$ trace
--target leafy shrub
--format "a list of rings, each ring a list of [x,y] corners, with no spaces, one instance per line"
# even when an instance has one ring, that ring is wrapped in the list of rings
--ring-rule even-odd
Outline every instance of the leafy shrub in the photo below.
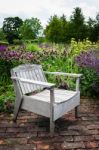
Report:
[[[10,72],[11,68],[12,68],[22,63],[27,63],[32,62],[30,61],[34,58],[34,54],[30,52],[26,52],[22,50],[24,49],[22,49],[19,51],[13,50],[9,50],[9,48],[7,48],[4,46],[2,46],[0,50],[0,75],[1,73],[0,79],[0,83],[4,85],[7,84],[11,83],[10,76]]]
[[[0,41],[0,45],[3,45],[8,46],[10,44],[8,42]]]
[[[11,85],[10,85],[3,87],[4,86],[0,86],[0,112],[4,111],[12,113],[13,112],[13,108],[14,104],[15,96],[13,89],[13,86]]]
[[[81,94],[87,96],[99,96],[99,47],[98,45],[94,45],[84,41],[85,42],[79,42],[75,44],[70,47],[69,45],[45,43],[38,44],[41,50],[32,51],[31,49],[30,51],[26,50],[26,45],[22,45],[19,47],[14,46],[16,47],[11,46],[10,48],[8,47],[1,46],[0,51],[0,75],[1,73],[0,80],[0,107],[1,111],[5,111],[8,110],[13,107],[11,104],[14,99],[14,95],[13,88],[9,85],[13,84],[10,78],[10,69],[22,63],[29,63],[40,64],[42,65],[44,70],[51,71],[59,71],[73,73],[82,73],[83,75],[82,79],[81,80]],[[75,79],[70,80],[72,79],[70,77],[56,76],[48,75],[47,77],[49,82],[56,82],[57,86],[65,89],[69,88],[70,89],[74,89],[75,87]],[[34,45],[35,44],[30,44],[32,45]]]
[[[40,51],[41,49],[37,44],[29,43],[27,43],[26,46],[26,50],[30,52]]]
[[[94,48],[98,48],[98,45],[96,44],[91,43],[88,39],[85,40],[81,42],[82,41],[76,42],[75,39],[72,39],[71,42],[71,49],[70,54],[73,58],[74,57],[78,55],[82,52],[85,52],[90,49]]]
[[[86,52],[81,52],[81,54],[75,58],[75,60],[80,68],[79,68],[81,72],[82,72],[84,77],[82,81],[82,91],[86,94],[87,91],[87,95],[94,95],[99,96],[99,50],[95,49],[91,49],[93,50],[90,50]]]
[[[13,44],[18,45],[19,45],[23,44],[23,41],[18,39],[14,39],[13,42]]]

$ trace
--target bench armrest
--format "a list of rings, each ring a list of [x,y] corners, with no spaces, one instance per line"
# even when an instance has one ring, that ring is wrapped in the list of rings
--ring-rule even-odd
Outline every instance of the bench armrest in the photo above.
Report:
[[[44,71],[45,74],[49,74],[58,75],[70,76],[71,77],[79,78],[83,75],[81,74],[70,73],[58,72],[52,72]]]
[[[80,76],[81,78],[82,74],[69,73],[59,72],[52,72],[44,71],[45,74],[49,74],[58,75],[68,76],[76,78],[76,91],[80,91],[79,90]]]
[[[46,82],[38,81],[27,79],[15,77],[11,77],[12,80],[15,80],[26,83],[40,85],[46,87],[51,88],[55,86],[55,84]]]

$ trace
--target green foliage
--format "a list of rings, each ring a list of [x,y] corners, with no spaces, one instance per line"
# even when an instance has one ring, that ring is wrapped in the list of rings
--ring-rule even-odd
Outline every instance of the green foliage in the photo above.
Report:
[[[0,76],[1,74],[0,79],[0,87],[1,85],[4,86],[8,84],[11,83],[10,76],[10,71],[13,65],[12,62],[8,62],[5,60],[1,60],[0,58]]]
[[[21,19],[18,17],[7,17],[9,18],[5,18],[3,24],[3,32],[5,33],[6,37],[6,38],[10,44],[13,44],[13,40],[15,39],[19,39],[19,29],[20,27],[23,23],[22,19]]]
[[[85,24],[84,23],[84,17],[81,11],[81,8],[77,7],[76,7],[74,11],[72,16],[71,17],[71,22],[78,26],[81,25]]]
[[[13,40],[19,39],[26,40],[32,40],[37,39],[37,41],[40,36],[42,38],[38,40],[40,41],[38,42],[46,42],[65,43],[70,43],[72,37],[73,39],[74,37],[77,42],[80,41],[78,40],[82,41],[87,38],[91,41],[93,42],[97,42],[99,39],[99,18],[97,13],[96,19],[93,20],[90,16],[89,20],[86,23],[85,18],[80,7],[76,7],[72,13],[72,14],[69,21],[66,20],[66,15],[63,14],[61,17],[56,16],[58,15],[51,16],[47,25],[44,31],[43,32],[43,28],[39,19],[37,18],[32,17],[31,19],[27,19],[23,22],[19,17],[9,17],[4,19],[3,26],[0,30],[0,40],[5,40],[5,37],[11,45],[12,43],[13,45]],[[3,28],[3,32],[2,30]]]
[[[79,67],[75,61],[75,57],[80,55],[80,53],[85,52],[86,52],[90,49],[95,49],[96,47],[99,51],[99,45],[95,44],[93,44],[89,41],[88,40],[81,42],[77,42],[73,39],[72,38],[71,45],[64,44],[46,43],[42,43],[38,45],[30,42],[26,43],[26,46],[21,47],[21,46],[16,49],[11,46],[10,45],[11,52],[13,51],[12,48],[17,52],[23,53],[20,55],[20,59],[14,59],[13,56],[11,61],[3,60],[0,59],[0,75],[1,73],[0,80],[0,111],[7,111],[12,110],[13,106],[10,104],[13,104],[15,98],[14,95],[14,91],[12,85],[11,87],[12,82],[10,78],[10,69],[22,63],[30,62],[36,64],[40,64],[42,65],[44,70],[51,71],[59,71],[73,73],[82,73],[83,75],[82,77],[80,86],[81,90],[81,95],[88,96],[97,96],[94,89],[92,87],[93,82],[95,81],[98,83],[96,80],[99,79],[96,74],[96,72],[92,69],[84,67]],[[72,80],[70,77],[66,77],[60,76],[62,77],[49,75],[47,76],[48,80],[48,81],[56,83],[57,86],[63,88],[68,89],[75,89],[75,81],[72,77]],[[28,56],[29,61],[25,60],[28,58],[26,58],[27,54]],[[19,53],[16,53],[16,57]],[[25,56],[24,58],[23,58],[24,54]],[[20,61],[21,59],[23,60],[21,61]],[[30,55],[29,53],[30,51]]]
[[[87,27],[84,20],[84,17],[80,8],[78,7],[76,8],[75,9],[72,15],[71,16],[69,27],[69,33],[68,33],[70,38],[75,38],[76,41],[80,40],[78,39],[82,40],[86,38],[87,36]]]
[[[48,40],[52,42],[58,43],[61,42],[65,42],[63,43],[67,42],[67,43],[72,39],[70,38],[75,38],[77,42],[79,39],[82,40],[86,38],[88,34],[87,35],[88,30],[87,32],[87,27],[85,23],[83,14],[82,13],[80,8],[78,6],[73,13],[73,15],[71,17],[70,21],[67,22],[66,17],[64,14],[62,17],[59,18],[57,15],[55,15],[52,17],[51,17],[49,22],[47,26],[46,27],[45,31],[45,35]]]
[[[7,46],[9,45],[9,43],[4,41],[0,41],[0,45],[4,45]]]
[[[38,43],[47,43],[47,39],[44,37],[39,37],[38,39]]]
[[[98,45],[97,45],[93,43],[92,43],[87,39],[82,42],[80,41],[76,42],[75,39],[72,38],[71,43],[71,49],[70,53],[71,57],[74,57],[78,55],[83,51],[84,52],[90,49],[97,48],[98,48]]]
[[[71,39],[72,38],[76,38],[74,39],[78,42],[79,40],[82,41],[87,38],[93,42],[98,41],[99,39],[99,22],[96,18],[96,20],[94,20],[91,18],[89,18],[88,22],[86,22],[83,14],[81,8],[77,7],[76,7],[73,12],[71,16],[69,21],[66,20],[66,16],[64,15],[60,17],[56,16],[58,15],[51,16],[47,26],[46,25],[45,34],[46,38],[51,42],[59,43],[63,42],[61,43],[70,43]]]
[[[63,13],[62,17],[60,17],[61,25],[61,42],[63,43],[68,42],[68,37],[67,33],[68,29],[68,23],[66,19],[66,17]]]
[[[61,42],[61,32],[62,34],[61,30],[62,32],[61,27],[61,22],[60,18],[57,17],[57,15],[54,15],[54,16],[50,18],[49,23],[46,28],[45,30],[45,34],[47,39],[52,42],[59,43],[57,42]]]
[[[90,41],[94,41],[95,36],[96,36],[94,32],[94,27],[96,23],[96,21],[89,17],[87,24],[88,24],[88,36]]]
[[[43,30],[42,25],[41,27],[41,23],[39,19],[31,17],[33,18],[29,19],[26,19],[23,24],[20,28],[20,35],[22,39],[34,39],[38,37],[39,35],[41,30]]]
[[[26,50],[32,52],[41,51],[41,48],[35,43],[27,43],[26,46]]]
[[[0,41],[6,40],[6,37],[4,33],[2,28],[0,28]]]
[[[83,76],[81,82],[81,87],[80,85],[81,89],[81,95],[86,96],[92,97],[96,97],[99,96],[95,93],[95,89],[94,91],[92,87],[93,83],[97,77],[96,73],[93,69],[85,68],[81,67],[83,68],[80,67],[79,70],[81,74],[82,72]]]
[[[4,86],[0,86],[0,112],[4,111],[7,112],[12,113],[13,112],[13,108],[15,97],[14,91],[13,90],[13,86],[11,85],[6,86],[2,87]]]
[[[23,41],[19,39],[14,39],[13,42],[14,45],[22,45],[23,43]]]

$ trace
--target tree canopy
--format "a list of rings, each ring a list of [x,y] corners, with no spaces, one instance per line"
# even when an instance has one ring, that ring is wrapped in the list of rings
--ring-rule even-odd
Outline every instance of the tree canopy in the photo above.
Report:
[[[49,41],[57,43],[58,42],[70,42],[71,38],[75,38],[76,41],[82,40],[88,38],[92,41],[96,41],[99,40],[99,14],[97,14],[96,19],[97,20],[94,20],[90,18],[89,19],[86,23],[85,18],[82,12],[81,8],[77,7],[76,7],[72,13],[71,17],[70,15],[70,20],[68,21],[66,20],[66,16],[64,15],[60,17],[59,17],[56,15],[52,16],[49,21],[47,26],[46,27],[45,32],[45,36]]]
[[[2,39],[6,37],[9,43],[13,43],[14,39],[28,39],[32,40],[38,38],[39,36],[46,37],[44,38],[51,42],[60,43],[67,43],[71,41],[71,38],[75,38],[76,41],[82,40],[87,38],[93,42],[97,42],[95,41],[99,40],[99,13],[97,13],[97,15],[95,19],[92,19],[91,17],[86,21],[81,9],[82,8],[76,7],[72,13],[69,20],[68,21],[65,14],[64,14],[61,16],[54,15],[50,17],[48,22],[44,30],[39,19],[33,17],[24,21],[21,18],[17,17],[9,17],[4,19],[3,26],[0,31],[0,34]],[[42,35],[40,34],[43,33]]]
[[[19,29],[20,27],[23,23],[22,19],[18,17],[7,17],[9,18],[5,18],[3,24],[3,32],[4,32],[9,43],[13,43],[14,38],[15,39],[19,39]]]
[[[46,25],[45,34],[47,39],[52,42],[56,42],[56,43],[61,41],[61,30],[62,32],[60,17],[59,19],[57,15],[52,16],[54,17],[51,16],[51,17],[47,26]]]
[[[33,39],[37,38],[40,33],[40,32],[43,28],[39,19],[31,17],[33,18],[29,19],[26,19],[23,23],[23,24],[20,28],[20,33],[22,38],[25,39]]]

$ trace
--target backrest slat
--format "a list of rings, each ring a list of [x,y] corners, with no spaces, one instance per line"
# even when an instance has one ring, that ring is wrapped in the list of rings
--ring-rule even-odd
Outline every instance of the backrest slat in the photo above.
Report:
[[[32,71],[31,70],[28,72],[31,80],[34,80]],[[33,89],[35,89],[35,85],[34,84],[30,84],[31,91]]]
[[[22,83],[20,82],[19,84],[21,88],[23,93],[27,92],[24,90],[26,89],[24,83]],[[16,76],[24,78],[24,76],[20,73],[22,72],[18,72],[17,71]]]
[[[21,77],[25,79],[29,79],[39,81],[45,82],[47,81],[42,69],[43,68],[39,65],[25,64],[26,65],[21,65],[12,69],[11,74],[15,76],[17,77]],[[41,90],[43,87],[39,85],[32,84],[19,82],[19,84],[23,93],[24,94],[32,92],[37,90]],[[13,74],[12,73],[13,71]]]

